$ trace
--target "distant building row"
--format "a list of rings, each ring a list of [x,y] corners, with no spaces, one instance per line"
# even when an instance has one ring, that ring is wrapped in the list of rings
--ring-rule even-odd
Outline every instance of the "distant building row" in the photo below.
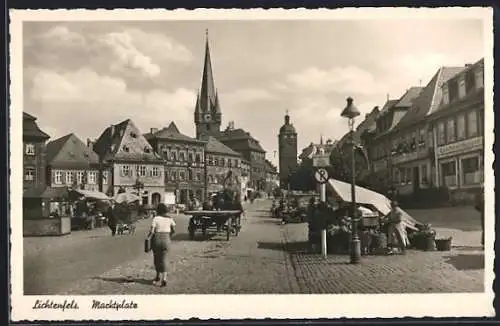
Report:
[[[441,67],[425,87],[412,87],[399,99],[388,99],[380,111],[377,106],[357,128],[355,135],[356,141],[362,143],[366,149],[370,160],[370,172],[372,180],[387,187],[393,187],[401,194],[410,194],[421,189],[432,187],[446,187],[453,191],[473,192],[480,187],[483,180],[484,166],[484,58],[477,62],[460,67]],[[349,146],[347,134],[338,142],[337,146]]]

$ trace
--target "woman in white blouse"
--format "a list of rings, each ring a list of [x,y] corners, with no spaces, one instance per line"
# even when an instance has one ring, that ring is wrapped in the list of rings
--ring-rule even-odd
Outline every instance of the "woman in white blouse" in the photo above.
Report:
[[[152,248],[154,259],[154,264],[156,272],[156,277],[152,284],[159,286],[166,286],[167,271],[166,267],[167,261],[167,254],[170,248],[171,242],[171,237],[175,232],[175,220],[167,215],[168,209],[166,205],[162,203],[160,203],[157,208],[157,216],[153,217],[151,228],[149,232],[148,237],[152,238]]]

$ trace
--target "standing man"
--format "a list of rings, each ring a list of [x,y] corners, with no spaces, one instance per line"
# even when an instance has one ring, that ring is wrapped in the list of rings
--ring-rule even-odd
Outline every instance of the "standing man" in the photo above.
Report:
[[[116,232],[117,222],[116,216],[114,212],[114,208],[115,204],[114,201],[113,201],[106,211],[106,216],[108,221],[108,225],[111,230],[112,234],[112,236],[115,236]]]
[[[484,186],[482,183],[480,191],[476,196],[476,198],[475,209],[480,212],[481,224],[481,244],[484,249],[484,230],[485,226],[484,215]]]

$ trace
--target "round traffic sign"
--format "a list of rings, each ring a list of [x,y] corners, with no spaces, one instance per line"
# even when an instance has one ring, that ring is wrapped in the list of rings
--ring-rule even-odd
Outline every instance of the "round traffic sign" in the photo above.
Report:
[[[320,168],[315,171],[315,175],[314,175],[317,182],[322,184],[327,182],[329,178],[328,173],[328,171],[324,168]]]

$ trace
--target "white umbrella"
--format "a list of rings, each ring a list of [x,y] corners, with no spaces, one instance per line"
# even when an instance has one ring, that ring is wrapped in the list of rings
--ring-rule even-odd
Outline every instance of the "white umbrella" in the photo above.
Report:
[[[140,200],[140,197],[134,194],[128,193],[124,192],[126,193],[121,193],[117,194],[114,198],[114,201],[118,203],[129,203],[134,202]]]

